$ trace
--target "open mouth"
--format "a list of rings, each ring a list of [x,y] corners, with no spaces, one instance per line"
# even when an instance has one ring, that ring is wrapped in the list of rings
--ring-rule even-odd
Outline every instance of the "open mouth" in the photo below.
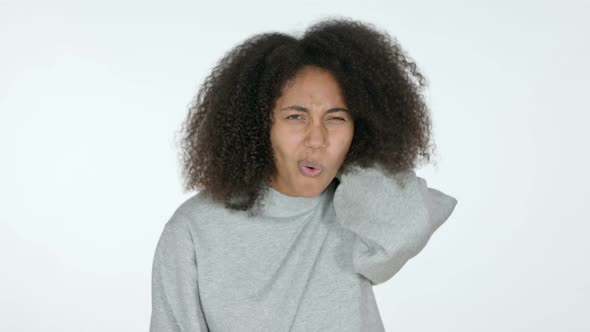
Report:
[[[306,161],[302,161],[298,164],[303,174],[309,176],[313,176],[317,175],[322,172],[322,167],[311,162]]]

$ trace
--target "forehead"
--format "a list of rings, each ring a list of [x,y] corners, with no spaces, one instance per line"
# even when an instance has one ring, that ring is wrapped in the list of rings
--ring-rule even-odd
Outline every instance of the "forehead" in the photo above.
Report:
[[[341,88],[339,83],[333,75],[328,71],[318,67],[306,66],[297,72],[292,78],[285,82],[280,99],[281,102],[291,102],[295,101],[303,103],[316,104],[333,103],[344,104]]]

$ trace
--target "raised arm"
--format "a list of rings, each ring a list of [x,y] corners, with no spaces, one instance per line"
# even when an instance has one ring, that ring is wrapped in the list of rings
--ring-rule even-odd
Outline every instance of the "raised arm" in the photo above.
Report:
[[[455,198],[433,188],[428,188],[425,180],[417,176],[414,171],[398,173],[393,176],[384,173],[380,165],[364,169],[356,166],[349,173],[338,176],[340,182],[334,194],[334,206],[338,221],[345,228],[355,233],[352,261],[355,271],[370,280],[373,285],[385,282],[398,272],[408,260],[416,255],[423,249],[433,233],[449,218],[457,203]]]
[[[150,332],[203,332],[208,330],[202,309],[198,292],[197,271],[197,264],[193,241],[186,217],[175,213],[164,227],[155,250],[152,269],[152,308],[150,324]]]

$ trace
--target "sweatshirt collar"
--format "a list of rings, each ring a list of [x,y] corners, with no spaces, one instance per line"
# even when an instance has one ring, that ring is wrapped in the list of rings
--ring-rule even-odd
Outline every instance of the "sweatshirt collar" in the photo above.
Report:
[[[312,197],[290,196],[282,193],[270,186],[268,186],[264,196],[264,203],[263,214],[269,216],[269,215],[281,217],[287,217],[302,214],[314,209],[322,202],[327,200],[332,194],[335,187],[335,181],[332,181],[321,193],[316,196]]]

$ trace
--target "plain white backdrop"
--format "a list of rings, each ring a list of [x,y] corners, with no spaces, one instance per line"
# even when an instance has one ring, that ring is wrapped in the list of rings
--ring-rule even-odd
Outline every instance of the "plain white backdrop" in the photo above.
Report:
[[[433,235],[426,247],[389,281],[374,288],[386,331],[590,331],[590,271],[588,146],[590,136],[587,93],[590,73],[589,1],[362,1],[246,1],[157,1],[1,1],[0,9],[0,331],[147,331],[151,312],[151,267],[155,246],[164,225],[178,205],[194,193],[182,191],[177,133],[193,96],[217,60],[230,49],[256,33],[275,31],[298,34],[318,19],[337,16],[350,17],[374,24],[396,38],[428,79],[427,99],[432,115],[438,163],[416,170],[430,185],[459,199],[451,218]]]

